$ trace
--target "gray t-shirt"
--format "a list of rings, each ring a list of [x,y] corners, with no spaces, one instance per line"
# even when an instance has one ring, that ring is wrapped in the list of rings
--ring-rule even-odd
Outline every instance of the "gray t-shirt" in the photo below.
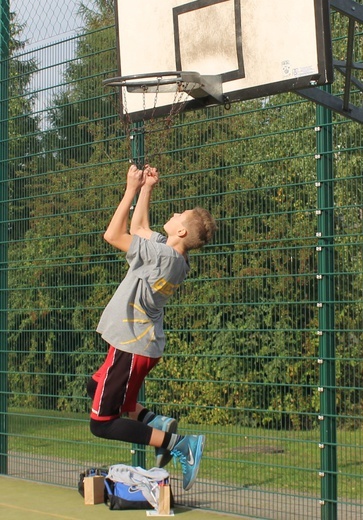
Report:
[[[163,327],[164,306],[186,277],[189,271],[189,265],[185,258],[166,243],[166,237],[154,231],[148,240],[135,235],[126,256],[129,266],[128,272],[104,310],[98,325],[97,330],[106,342],[120,350],[154,358],[162,356],[165,344],[165,338]]]

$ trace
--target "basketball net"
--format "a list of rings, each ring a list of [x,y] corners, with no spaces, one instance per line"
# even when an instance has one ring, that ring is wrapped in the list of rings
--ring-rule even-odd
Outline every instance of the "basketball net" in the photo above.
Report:
[[[183,110],[191,92],[198,85],[195,83],[176,80],[174,84],[169,84],[166,91],[162,83],[161,78],[156,78],[151,90],[149,85],[144,85],[140,82],[137,86],[131,89],[120,81],[120,84],[110,85],[114,89],[118,89],[118,111],[120,119],[124,126],[125,135],[129,145],[128,149],[130,162],[134,163],[141,169],[147,164],[151,164],[161,168],[162,156],[166,153],[168,146],[168,139],[176,119]],[[135,96],[137,95],[142,96],[142,109],[145,115],[140,122],[140,116],[137,122],[134,121],[128,109],[129,96]],[[159,95],[162,96],[165,91],[170,92],[174,92],[174,97],[167,115],[157,117],[155,115],[158,105]],[[154,96],[151,109],[147,107],[146,96],[152,93]]]

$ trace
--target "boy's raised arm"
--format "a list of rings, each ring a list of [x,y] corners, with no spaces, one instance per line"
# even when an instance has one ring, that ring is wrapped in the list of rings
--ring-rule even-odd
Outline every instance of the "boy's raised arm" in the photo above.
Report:
[[[134,164],[129,169],[127,176],[127,183],[125,193],[116,210],[104,234],[104,239],[116,248],[126,252],[129,248],[132,241],[132,237],[128,231],[129,211],[135,197],[145,182],[145,174],[143,170],[139,170]]]

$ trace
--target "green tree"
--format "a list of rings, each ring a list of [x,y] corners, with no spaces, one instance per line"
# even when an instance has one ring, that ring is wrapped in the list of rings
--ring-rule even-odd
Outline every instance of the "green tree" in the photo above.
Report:
[[[28,227],[29,216],[27,176],[36,170],[41,145],[38,138],[39,132],[39,118],[33,114],[36,99],[36,95],[30,92],[29,86],[32,78],[37,73],[37,65],[34,58],[28,58],[24,52],[25,42],[20,39],[24,27],[17,22],[15,14],[11,13],[10,17],[9,72],[9,153],[8,175],[10,180],[9,187],[9,193],[11,200],[10,213],[11,217],[10,238],[14,240],[22,239]]]
[[[271,428],[312,429],[319,408],[317,358],[316,212],[315,107],[291,94],[268,99],[259,99],[233,105],[228,114],[219,106],[196,113],[180,113],[168,130],[147,124],[144,135],[147,154],[164,173],[151,207],[153,227],[159,229],[171,213],[199,204],[211,210],[218,220],[219,228],[215,243],[191,255],[191,275],[166,310],[165,319],[168,341],[164,362],[160,363],[147,382],[147,401],[158,410],[198,423],[241,424]],[[50,152],[46,161],[39,160],[29,171],[28,203],[29,219],[22,246],[12,250],[24,269],[13,280],[12,344],[15,352],[22,353],[18,373],[13,380],[27,404],[70,410],[86,410],[85,379],[97,366],[106,348],[94,332],[99,315],[124,273],[125,262],[102,241],[101,234],[120,197],[124,182],[119,172],[128,169],[129,143],[117,115],[117,106],[103,88],[101,80],[115,69],[113,14],[110,2],[100,1],[95,12],[84,9],[85,31],[65,75],[67,86],[54,100],[54,109],[50,111],[50,128],[42,135],[41,146]],[[362,276],[347,278],[344,273],[362,272],[362,257],[360,252],[362,188],[357,182],[359,175],[359,154],[352,151],[342,167],[338,151],[334,160],[344,182],[336,184],[336,200],[341,210],[336,215],[339,245],[336,249],[336,260],[342,271],[337,278],[337,296],[342,303],[338,313],[339,385],[347,387],[351,371],[359,366],[359,335],[361,304],[358,294]],[[356,388],[339,392],[339,399],[353,415],[361,412],[360,392]],[[351,142],[353,148],[359,149],[359,134],[344,125],[336,143]]]
[[[14,393],[13,403],[48,408],[82,409],[82,402],[72,402],[74,393],[84,394],[84,379],[96,365],[89,352],[97,351],[93,311],[99,313],[109,281],[109,271],[114,262],[113,257],[103,246],[100,234],[108,216],[108,209],[114,194],[112,189],[105,196],[100,185],[108,181],[115,186],[121,182],[114,177],[119,159],[119,142],[115,136],[117,116],[110,117],[112,104],[103,92],[101,72],[96,71],[96,60],[100,71],[114,51],[110,43],[113,32],[108,26],[110,19],[110,2],[99,2],[100,14],[83,9],[87,24],[77,52],[77,66],[72,61],[66,75],[70,89],[56,96],[54,109],[50,114],[51,127],[37,134],[32,123],[39,121],[31,116],[35,97],[28,93],[31,73],[37,71],[33,60],[27,67],[20,61],[22,83],[19,87],[13,80],[12,89],[18,88],[13,109],[15,122],[22,121],[23,127],[18,133],[20,138],[28,144],[30,160],[24,146],[11,152],[12,157],[20,162],[16,172],[23,182],[24,193],[19,194],[19,205],[26,202],[26,210],[20,216],[18,221],[25,224],[21,241],[15,242],[11,249],[11,257],[22,270],[15,269],[11,274],[11,293],[10,338],[11,351],[10,364],[13,373],[11,382]],[[34,140],[28,143],[25,138],[27,131]],[[91,333],[81,333],[89,325]],[[30,114],[24,121],[21,114]],[[102,17],[105,12],[108,16],[106,21]],[[75,382],[77,373],[82,377]],[[18,134],[14,142],[19,145]],[[18,65],[15,57],[13,67]]]
[[[256,100],[236,106],[236,115],[226,118],[216,109],[192,120],[187,131],[179,136],[180,164],[184,174],[170,173],[162,199],[174,202],[173,192],[190,205],[197,203],[209,206],[220,221],[219,239],[223,245],[222,250],[211,245],[204,254],[192,255],[196,265],[176,304],[172,303],[166,314],[166,322],[171,330],[166,362],[159,366],[160,381],[152,381],[151,388],[160,386],[160,382],[176,378],[181,383],[167,382],[160,401],[166,403],[168,394],[174,397],[175,406],[169,405],[170,413],[180,414],[180,407],[189,410],[189,419],[198,422],[243,422],[250,425],[303,428],[312,426],[304,417],[307,412],[316,413],[318,403],[310,388],[317,379],[316,365],[310,359],[317,353],[317,343],[307,331],[316,328],[315,248],[315,216],[316,198],[314,158],[309,151],[315,149],[314,112],[305,102],[296,103],[296,97],[280,97],[278,106]],[[309,121],[306,129],[292,136],[288,125],[299,116]]]
[[[108,144],[111,137],[115,138],[115,127],[119,128],[119,122],[115,110],[117,97],[113,92],[106,92],[101,81],[115,71],[117,63],[114,32],[114,9],[113,2],[106,0],[98,0],[93,11],[81,4],[80,12],[83,16],[85,26],[83,34],[78,41],[74,60],[70,61],[65,74],[64,82],[67,86],[54,97],[53,106],[49,113],[49,120],[53,129],[48,136],[49,141],[48,145],[54,149],[59,162],[66,166],[70,165],[73,160],[79,163],[88,162],[93,152],[94,144],[94,134],[91,126],[98,121],[104,121],[105,139]]]

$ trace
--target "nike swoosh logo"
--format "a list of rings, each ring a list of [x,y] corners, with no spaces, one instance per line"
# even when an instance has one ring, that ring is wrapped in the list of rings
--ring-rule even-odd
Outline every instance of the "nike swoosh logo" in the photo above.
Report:
[[[189,445],[189,453],[188,457],[187,462],[190,466],[193,466],[195,462],[193,454],[191,449]]]
[[[132,487],[129,487],[128,491],[131,495],[133,493],[137,493],[141,490],[139,488],[135,486],[130,486]]]

